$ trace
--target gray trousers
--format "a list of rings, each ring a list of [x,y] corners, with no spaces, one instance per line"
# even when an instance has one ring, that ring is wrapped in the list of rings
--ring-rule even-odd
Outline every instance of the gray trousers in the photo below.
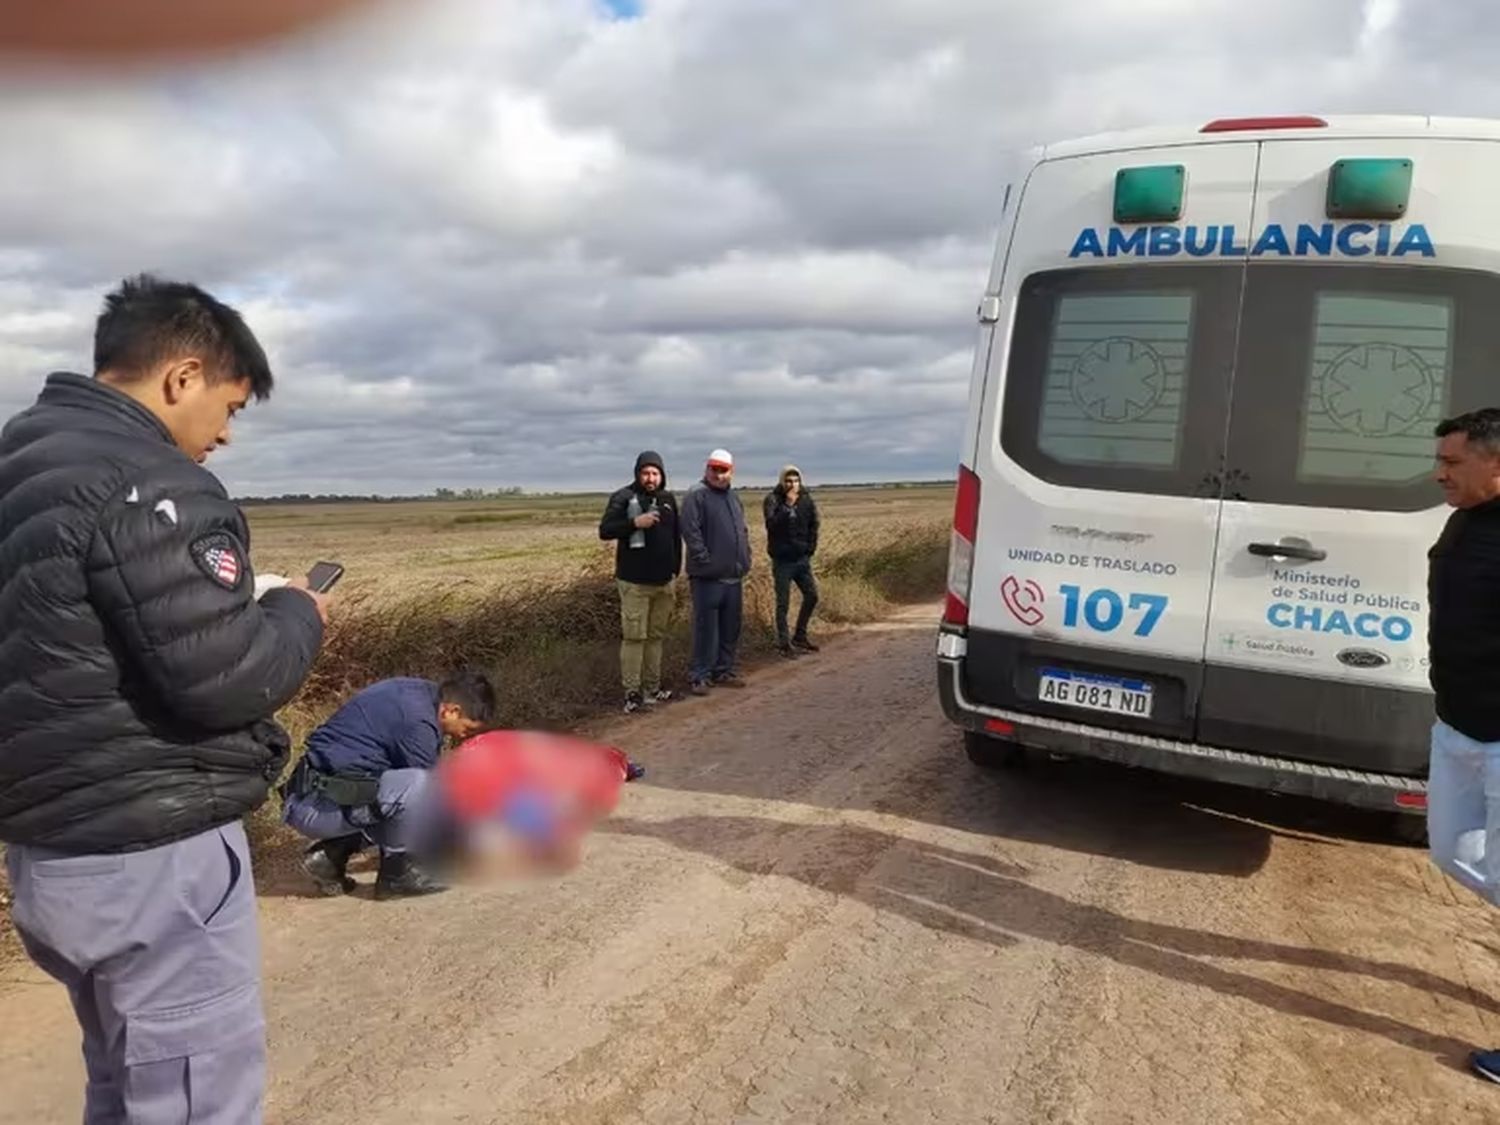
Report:
[[[84,1125],[257,1125],[261,1122],[266,1053],[256,909],[248,845],[242,824],[236,822],[187,839],[144,851],[113,855],[71,855],[37,847],[8,846],[6,860],[14,897],[13,920],[29,955],[42,969],[67,987],[82,1033],[87,1079]]]
[[[438,812],[431,771],[422,769],[395,769],[381,773],[378,783],[378,816],[366,807],[344,808],[320,794],[293,796],[286,801],[283,812],[283,822],[303,835],[315,840],[329,839],[360,832],[387,853],[417,851],[433,829],[433,821]]]

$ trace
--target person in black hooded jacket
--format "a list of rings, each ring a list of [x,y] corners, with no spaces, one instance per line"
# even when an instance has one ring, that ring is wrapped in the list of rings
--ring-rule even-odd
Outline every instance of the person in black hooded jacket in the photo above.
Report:
[[[0,833],[14,896],[13,919],[30,956],[69,989],[84,1037],[88,1120],[189,1120],[222,1123],[259,1121],[266,1057],[255,904],[243,815],[260,805],[288,759],[289,739],[272,717],[300,688],[322,643],[325,603],[300,580],[255,599],[246,520],[202,461],[227,441],[233,414],[273,387],[267,357],[239,315],[196,287],[141,277],[108,296],[95,333],[95,375],[52,374],[37,401],[0,431]]]
[[[794,465],[786,465],[781,471],[776,488],[766,496],[763,505],[767,536],[767,550],[772,560],[775,595],[775,619],[779,652],[791,659],[803,652],[818,652],[818,647],[808,636],[808,625],[819,601],[819,591],[812,567],[812,559],[818,548],[821,522],[816,503],[804,486],[800,470]],[[794,634],[788,631],[790,589],[794,582],[800,591],[801,601]]]
[[[676,498],[666,488],[665,464],[658,453],[647,450],[637,457],[633,481],[610,496],[598,530],[601,540],[616,540],[616,577],[620,595],[622,624],[621,673],[627,714],[670,700],[671,692],[662,686],[661,669],[664,637],[670,625],[675,602],[674,581],[681,571],[682,541]]]

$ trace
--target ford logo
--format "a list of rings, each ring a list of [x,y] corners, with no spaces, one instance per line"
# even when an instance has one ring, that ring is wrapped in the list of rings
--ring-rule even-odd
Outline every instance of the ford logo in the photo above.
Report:
[[[1390,663],[1390,658],[1382,652],[1366,649],[1346,649],[1336,654],[1339,662],[1351,668],[1370,669],[1386,666]]]

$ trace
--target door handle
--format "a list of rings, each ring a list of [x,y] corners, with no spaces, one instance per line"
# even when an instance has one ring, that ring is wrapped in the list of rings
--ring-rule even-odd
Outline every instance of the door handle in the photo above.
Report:
[[[1253,542],[1248,547],[1249,554],[1264,558],[1286,558],[1304,561],[1324,561],[1327,557],[1327,552],[1304,542],[1276,543]]]

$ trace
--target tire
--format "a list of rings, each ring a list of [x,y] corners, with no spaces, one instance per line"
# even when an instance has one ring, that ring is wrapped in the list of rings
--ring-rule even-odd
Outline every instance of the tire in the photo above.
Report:
[[[1014,770],[1023,768],[1028,764],[1029,758],[1026,748],[1013,741],[1001,739],[973,731],[964,731],[965,752],[970,761],[978,767],[989,770]]]
[[[1406,813],[1392,814],[1390,832],[1393,840],[1400,845],[1425,849],[1428,845],[1427,822],[1425,817]]]

